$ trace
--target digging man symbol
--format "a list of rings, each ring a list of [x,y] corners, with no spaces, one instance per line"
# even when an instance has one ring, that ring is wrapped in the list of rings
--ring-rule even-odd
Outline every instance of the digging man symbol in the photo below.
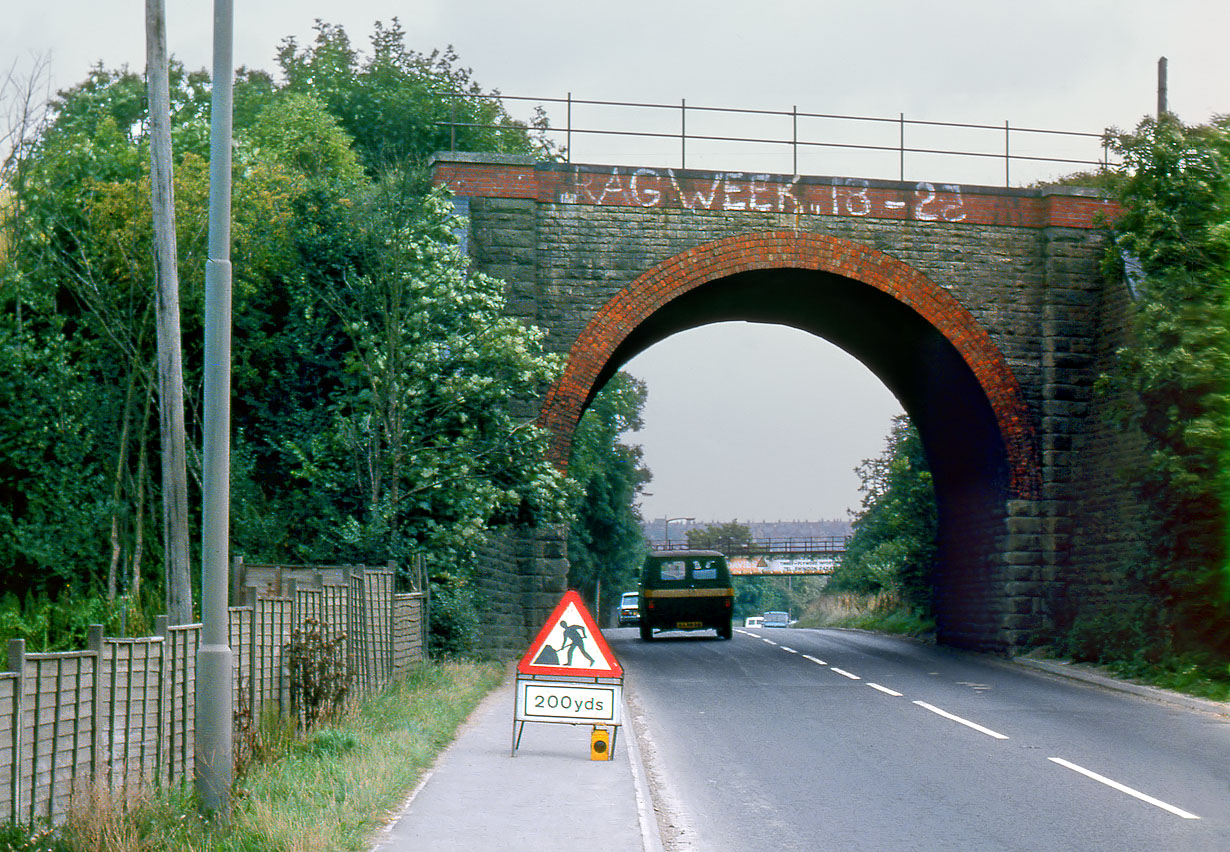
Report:
[[[557,650],[549,644],[543,647],[534,663],[541,665],[561,665],[571,667],[574,652],[578,651],[588,662],[590,666],[594,665],[594,658],[585,650],[586,630],[582,624],[570,625],[564,620],[560,620],[559,625],[563,630],[563,642]],[[558,656],[567,650],[566,657],[562,663]]]

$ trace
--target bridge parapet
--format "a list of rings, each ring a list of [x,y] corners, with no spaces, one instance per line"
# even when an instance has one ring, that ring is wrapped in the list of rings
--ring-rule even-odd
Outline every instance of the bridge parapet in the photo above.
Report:
[[[850,177],[816,176],[539,162],[527,157],[451,152],[435,154],[431,162],[435,183],[448,185],[458,196],[531,200],[540,203],[683,210],[813,215],[907,221],[1037,228],[1054,227],[1093,228],[1119,210],[1100,190],[1076,187],[1009,188],[963,184],[878,180]]]

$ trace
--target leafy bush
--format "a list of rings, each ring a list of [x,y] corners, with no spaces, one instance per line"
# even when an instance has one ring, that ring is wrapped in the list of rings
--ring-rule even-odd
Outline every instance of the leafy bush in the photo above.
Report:
[[[433,580],[431,584],[431,630],[429,636],[429,650],[431,657],[464,658],[472,655],[477,647],[480,636],[479,599],[477,592],[470,586],[457,579]]]

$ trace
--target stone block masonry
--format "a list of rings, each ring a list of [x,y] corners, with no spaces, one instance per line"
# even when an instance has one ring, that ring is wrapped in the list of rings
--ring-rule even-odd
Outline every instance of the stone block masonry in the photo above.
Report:
[[[470,213],[469,249],[476,268],[507,281],[508,311],[544,329],[548,347],[568,359],[564,375],[539,402],[539,422],[553,430],[556,463],[567,465],[572,431],[595,392],[627,359],[673,333],[708,322],[732,319],[787,323],[827,338],[861,360],[888,385],[920,428],[936,479],[941,525],[936,597],[941,637],[955,644],[1010,651],[1052,628],[1057,593],[1091,584],[1101,590],[1126,544],[1115,539],[1113,518],[1133,511],[1131,498],[1107,471],[1135,457],[1131,441],[1102,426],[1093,387],[1130,311],[1100,275],[1104,223],[1118,211],[1096,191],[1070,188],[1015,189],[838,178],[541,163],[489,155],[448,154],[434,160],[435,179],[466,199]],[[537,611],[534,595],[561,592],[567,566],[555,532],[504,532],[523,541],[498,561],[513,567],[488,581],[500,599],[499,630],[517,633],[517,607]]]

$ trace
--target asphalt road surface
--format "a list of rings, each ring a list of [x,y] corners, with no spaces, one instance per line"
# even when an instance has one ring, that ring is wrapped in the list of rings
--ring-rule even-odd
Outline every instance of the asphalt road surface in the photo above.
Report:
[[[717,640],[711,633],[663,634],[646,644],[630,628],[605,631],[624,668],[631,710],[645,728],[645,753],[668,852],[745,850],[873,850],[877,852],[986,852],[1113,851],[1227,852],[1230,848],[1230,719],[1021,670],[999,661],[906,640],[848,631],[737,629],[732,641]]]

